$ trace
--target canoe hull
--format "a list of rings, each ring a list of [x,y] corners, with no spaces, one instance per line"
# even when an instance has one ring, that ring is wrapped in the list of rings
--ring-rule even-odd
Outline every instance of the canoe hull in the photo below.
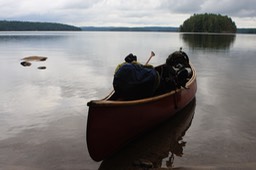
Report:
[[[113,101],[93,101],[89,104],[89,108],[87,124],[87,144],[89,153],[92,159],[96,161],[100,161],[110,156],[121,148],[139,135],[150,129],[169,118],[173,116],[177,112],[181,109],[185,107],[195,96],[197,88],[195,73],[191,79],[187,84],[187,89],[179,89],[156,97],[128,102],[120,101],[121,102]]]

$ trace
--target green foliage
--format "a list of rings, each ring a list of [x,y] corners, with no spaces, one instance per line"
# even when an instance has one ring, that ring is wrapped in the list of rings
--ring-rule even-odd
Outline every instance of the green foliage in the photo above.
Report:
[[[205,13],[206,14],[195,14],[188,19],[184,21],[183,25],[180,26],[180,32],[201,32],[220,33],[235,33],[237,29],[236,25],[232,20],[232,19],[227,16],[223,16],[219,14],[218,15]]]
[[[64,24],[55,23],[39,22],[31,22],[13,21],[0,21],[0,31],[78,31],[82,30],[80,28]]]

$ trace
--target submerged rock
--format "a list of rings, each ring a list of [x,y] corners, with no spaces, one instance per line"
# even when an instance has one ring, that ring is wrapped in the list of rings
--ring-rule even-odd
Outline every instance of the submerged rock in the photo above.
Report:
[[[47,57],[39,56],[28,56],[30,57],[26,57],[21,60],[30,61],[43,61],[47,60]]]
[[[47,60],[47,57],[39,56],[28,56],[30,57],[25,57],[20,60],[23,60],[20,64],[25,67],[33,65],[30,63],[33,62],[41,62]],[[43,70],[46,69],[46,66],[41,66],[37,67],[37,69]]]
[[[27,61],[24,61],[20,63],[22,66],[27,67],[27,66],[31,66],[31,63]]]
[[[46,66],[39,66],[38,69],[46,69]]]

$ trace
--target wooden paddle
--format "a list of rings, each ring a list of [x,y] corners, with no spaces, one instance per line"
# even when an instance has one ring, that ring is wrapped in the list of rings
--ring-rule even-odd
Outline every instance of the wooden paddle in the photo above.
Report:
[[[151,54],[149,58],[145,64],[146,66],[154,55],[155,57],[155,54],[152,50],[151,53]]]

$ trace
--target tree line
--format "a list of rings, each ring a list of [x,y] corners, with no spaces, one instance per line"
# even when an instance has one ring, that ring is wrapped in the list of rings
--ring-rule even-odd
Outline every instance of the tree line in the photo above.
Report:
[[[243,33],[256,34],[256,28],[238,28],[237,31],[237,33]]]
[[[143,32],[178,32],[178,27],[169,27],[153,26],[137,27],[98,27],[89,26],[85,27],[82,27],[80,28],[84,31],[126,31]]]
[[[69,25],[57,23],[41,22],[32,22],[14,21],[0,21],[0,31],[81,31],[81,28]]]
[[[233,22],[231,18],[227,16],[223,16],[219,14],[210,14],[207,13],[203,14],[195,14],[188,19],[184,21],[180,28],[179,27],[180,32],[200,32],[219,33],[236,33],[237,29],[235,22]]]

